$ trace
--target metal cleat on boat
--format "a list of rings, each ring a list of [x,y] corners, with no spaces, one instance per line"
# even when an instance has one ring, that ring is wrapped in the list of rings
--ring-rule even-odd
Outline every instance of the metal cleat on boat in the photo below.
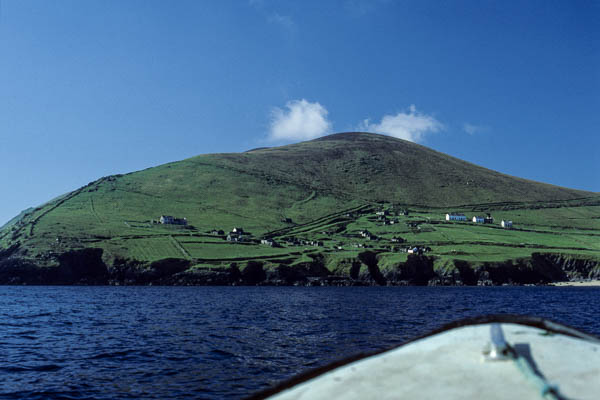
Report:
[[[514,349],[506,342],[500,323],[493,323],[490,327],[491,341],[484,347],[483,354],[483,361],[502,361],[514,359]]]

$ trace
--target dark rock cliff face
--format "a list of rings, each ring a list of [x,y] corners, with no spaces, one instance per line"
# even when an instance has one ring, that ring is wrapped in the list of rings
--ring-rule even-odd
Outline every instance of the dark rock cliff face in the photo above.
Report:
[[[352,286],[357,285],[470,285],[537,284],[580,279],[600,279],[600,263],[594,260],[563,255],[534,253],[530,258],[491,263],[486,262],[473,266],[465,261],[455,260],[449,267],[442,270],[434,270],[435,257],[410,254],[405,262],[400,262],[382,271],[379,266],[377,253],[372,251],[359,253],[357,258],[344,261],[347,268],[333,271],[327,270],[323,255],[313,256],[312,261],[295,264],[268,265],[257,261],[251,261],[241,268],[234,262],[228,267],[191,267],[192,263],[188,260],[173,258],[147,263],[134,260],[117,259],[108,267],[102,260],[103,249],[90,248],[70,251],[56,256],[57,266],[49,267],[40,267],[18,256],[18,246],[0,252],[0,284],[50,284],[69,285],[73,284],[96,285],[324,285]]]
[[[473,268],[467,262],[458,260],[454,261],[454,270],[438,274],[431,283],[445,285],[485,285],[522,284],[544,284],[562,281],[596,279],[600,276],[600,263],[594,260],[575,258],[558,254],[549,254],[533,253],[530,259],[509,260],[504,262],[486,262]]]
[[[44,269],[40,268],[33,264],[23,260],[17,259],[5,259],[0,261],[0,284],[8,285],[15,284],[42,284],[47,283],[46,276]]]
[[[49,279],[55,284],[91,284],[102,285],[108,283],[108,270],[102,259],[103,250],[95,248],[86,248],[88,249],[75,250],[64,253],[58,257],[59,265],[57,268],[49,269]]]
[[[574,280],[579,279],[600,279],[600,262],[594,260],[569,257],[564,257],[557,254],[537,254],[537,253],[531,256],[536,256],[536,259],[546,263],[560,267],[568,279]]]
[[[386,277],[388,281],[396,284],[407,285],[414,285],[421,286],[428,285],[431,279],[433,279],[436,275],[433,269],[434,259],[423,255],[411,254],[408,257],[406,262],[398,264],[395,269],[387,272]]]
[[[103,249],[87,248],[89,249],[74,250],[64,253],[58,256],[58,266],[54,267],[39,267],[34,264],[17,257],[13,257],[11,254],[0,259],[0,284],[41,284],[64,285],[82,284],[103,285],[108,283],[108,270],[102,259]]]
[[[361,262],[367,266],[368,270],[368,277],[373,281],[379,285],[387,285],[387,279],[381,272],[378,265],[377,254],[370,251],[359,253],[358,257]]]

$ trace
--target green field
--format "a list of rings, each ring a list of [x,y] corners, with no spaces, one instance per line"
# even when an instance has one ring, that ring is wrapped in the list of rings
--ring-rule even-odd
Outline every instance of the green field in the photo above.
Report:
[[[505,175],[476,166],[409,142],[371,134],[344,134],[278,148],[257,150],[239,154],[205,155],[124,175],[105,177],[36,208],[28,210],[0,230],[0,250],[19,245],[18,256],[41,266],[56,264],[57,255],[73,249],[102,248],[104,261],[109,265],[118,258],[148,262],[169,258],[184,258],[198,265],[224,265],[251,260],[288,264],[310,262],[310,255],[321,254],[332,269],[348,267],[345,262],[366,248],[377,253],[382,263],[391,265],[406,259],[408,246],[431,247],[428,253],[439,261],[462,260],[473,263],[524,258],[538,252],[581,256],[600,260],[600,195],[530,181]],[[468,218],[489,213],[496,219],[494,224],[444,221],[446,212],[464,212]],[[216,228],[228,233],[234,227],[241,227],[248,232],[246,243],[233,243],[209,233]],[[188,226],[163,225],[156,222],[162,214],[188,219]],[[384,225],[376,213],[383,210],[389,211],[393,225]],[[270,247],[259,242],[268,237],[280,243],[282,247]],[[514,229],[502,229],[499,224],[502,219],[513,220]],[[377,237],[370,241],[358,235],[361,230],[369,231]],[[401,237],[405,243],[392,242],[393,237]],[[409,216],[401,215],[404,208],[409,210]],[[298,246],[287,242],[304,241]]]

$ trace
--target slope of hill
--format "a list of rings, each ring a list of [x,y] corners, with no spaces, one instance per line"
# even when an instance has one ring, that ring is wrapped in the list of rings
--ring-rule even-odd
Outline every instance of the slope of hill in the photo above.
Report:
[[[33,210],[32,206],[29,208],[24,210],[0,227],[0,231],[4,230],[9,227],[15,224],[20,220],[27,214]]]
[[[78,271],[85,271],[88,256],[100,255],[101,259],[91,263],[106,266],[109,275],[121,267],[154,270],[150,263],[166,259],[178,259],[179,265],[172,274],[228,268],[235,262],[243,269],[251,261],[275,268],[299,264],[309,269],[319,265],[321,275],[348,274],[343,259],[368,269],[368,262],[355,258],[365,248],[358,234],[362,227],[381,231],[376,245],[369,244],[376,259],[389,266],[407,262],[407,254],[391,254],[391,235],[415,236],[408,244],[435,244],[440,249],[444,246],[487,244],[468,251],[462,261],[486,260],[491,242],[505,247],[488,260],[502,261],[525,257],[544,249],[567,251],[594,258],[599,248],[592,235],[600,232],[597,216],[600,200],[598,194],[554,186],[509,176],[474,165],[410,142],[379,135],[362,133],[343,133],[288,146],[255,149],[244,153],[203,155],[124,175],[105,177],[28,212],[15,223],[0,231],[0,279],[11,280],[18,268],[61,267],[68,270],[67,276],[81,277]],[[528,221],[526,228],[546,227],[546,236],[533,238],[521,233],[510,238],[496,230],[477,231],[480,227],[433,226],[448,211],[492,212],[514,219],[519,209],[522,222]],[[395,214],[408,207],[415,212],[410,216],[397,217],[396,229],[373,220],[374,211],[385,209]],[[225,236],[208,233],[214,229],[228,231],[234,226],[242,227],[250,234],[243,243],[225,241]],[[187,219],[188,226],[161,225],[155,222],[163,214]],[[430,254],[437,266],[453,260],[452,253],[435,252],[435,247]],[[289,244],[282,247],[261,246],[258,239],[271,237]],[[584,232],[583,236],[567,237],[556,229],[570,229],[569,233]],[[76,263],[78,251],[86,256]],[[313,247],[310,242],[323,244]]]

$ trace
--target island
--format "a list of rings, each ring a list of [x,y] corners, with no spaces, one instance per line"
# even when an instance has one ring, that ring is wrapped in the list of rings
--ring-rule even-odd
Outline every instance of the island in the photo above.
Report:
[[[411,142],[377,134],[348,132],[281,147],[255,149],[242,153],[207,154],[131,173],[104,177],[35,208],[28,209],[0,228],[0,284],[179,285],[341,285],[523,285],[600,279],[600,194],[550,185],[510,176],[472,164]]]

